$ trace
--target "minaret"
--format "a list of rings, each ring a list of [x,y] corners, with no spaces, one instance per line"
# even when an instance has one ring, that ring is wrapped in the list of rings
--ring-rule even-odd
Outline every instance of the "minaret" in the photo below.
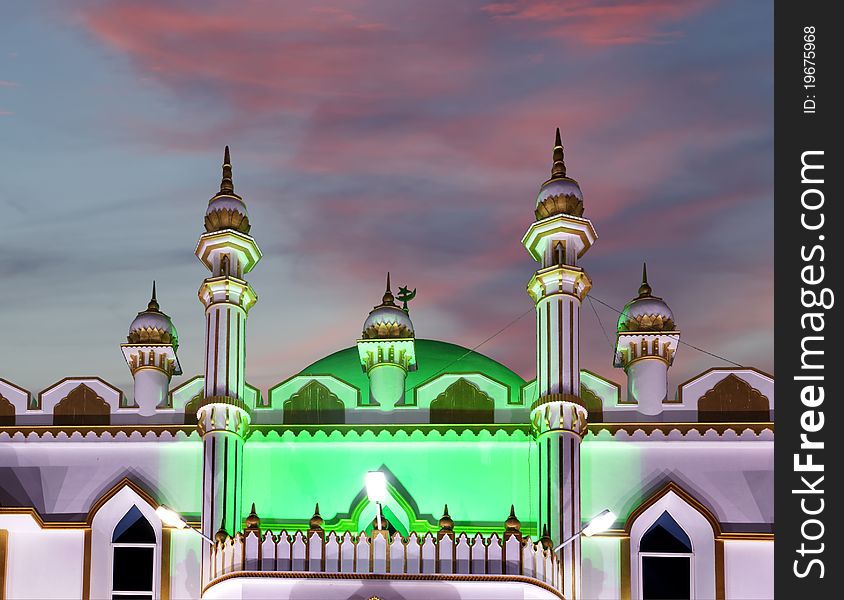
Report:
[[[587,426],[587,409],[580,398],[579,321],[581,304],[591,286],[591,279],[576,263],[591,246],[597,237],[591,222],[583,217],[583,197],[578,183],[567,176],[562,143],[557,128],[551,178],[542,184],[535,209],[535,220],[521,242],[541,266],[529,281],[527,291],[535,303],[537,335],[537,397],[531,408],[531,420],[535,428],[540,472],[538,531],[546,528],[555,547],[581,529],[580,498],[580,443]],[[580,600],[581,572],[580,539],[576,538],[561,551],[563,578],[561,589],[567,600]]]
[[[156,297],[156,287],[153,281],[152,294],[146,310],[138,313],[130,326],[127,338],[128,342],[121,345],[122,352],[134,379],[134,402],[139,408],[139,415],[150,416],[155,414],[156,408],[164,404],[167,399],[170,381],[173,375],[182,375],[176,352],[178,347],[178,334],[169,316],[161,312]]]
[[[681,334],[676,328],[672,311],[662,298],[653,296],[647,277],[647,266],[643,265],[642,283],[638,292],[638,296],[626,304],[619,317],[617,329],[617,340],[613,366],[625,369],[628,379],[628,402],[637,404],[638,411],[644,415],[655,416],[662,412],[662,404],[667,400],[668,380],[668,369],[672,365]]]
[[[390,283],[390,276],[388,272],[386,289],[381,304],[375,306],[368,316],[363,327],[362,337],[356,342],[362,367],[369,377],[370,389],[369,403],[379,405],[382,411],[390,411],[395,406],[403,403],[405,396],[405,384],[407,372],[416,369],[414,329],[409,314],[406,303],[404,307],[396,306]]]
[[[206,323],[206,349],[204,398],[197,411],[197,428],[203,440],[204,454],[202,532],[211,539],[221,531],[231,534],[241,528],[241,487],[244,439],[250,425],[250,409],[245,402],[246,321],[248,312],[257,300],[256,292],[243,278],[260,261],[261,253],[254,239],[249,235],[250,225],[244,200],[234,192],[229,150],[226,146],[220,191],[210,200],[205,218],[205,232],[201,235],[195,253],[212,274],[200,285],[199,298],[205,307]],[[204,547],[203,558],[207,558],[208,547]]]

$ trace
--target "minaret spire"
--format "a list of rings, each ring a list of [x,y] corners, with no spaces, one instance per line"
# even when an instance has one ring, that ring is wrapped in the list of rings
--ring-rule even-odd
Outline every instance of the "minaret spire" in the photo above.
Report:
[[[551,174],[552,179],[557,178],[561,178],[566,176],[566,168],[564,160],[564,149],[561,140],[560,129],[556,128],[555,146],[553,152],[553,162]]]
[[[642,282],[638,292],[640,297],[649,296],[651,295],[652,289],[649,284],[647,278],[647,267],[646,262],[644,264],[643,262]]]
[[[227,145],[224,152],[224,161],[222,167],[222,178],[220,188],[220,194],[229,194],[234,192],[232,173],[232,165],[231,163],[229,146]]]
[[[159,311],[160,308],[156,298],[156,283],[154,279],[152,286],[152,293],[151,298],[148,304],[148,311]]]
[[[394,304],[394,297],[391,291],[390,272],[388,272],[386,282],[386,290],[384,295],[382,299],[382,305],[390,305]]]

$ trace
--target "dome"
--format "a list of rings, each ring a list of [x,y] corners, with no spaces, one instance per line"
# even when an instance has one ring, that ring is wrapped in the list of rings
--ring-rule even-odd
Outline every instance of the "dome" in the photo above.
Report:
[[[584,210],[583,203],[583,195],[578,183],[573,179],[566,176],[566,168],[564,160],[564,151],[561,140],[559,127],[556,134],[551,178],[542,184],[536,201],[535,215],[538,220],[560,214],[565,214],[578,217],[582,216]]]
[[[617,330],[623,332],[675,331],[674,315],[670,308],[664,300],[651,294],[652,290],[647,281],[647,274],[646,267],[643,267],[643,281],[639,289],[639,296],[627,303],[619,316]]]
[[[540,189],[537,199],[535,212],[538,219],[558,214],[568,214],[574,216],[583,216],[583,195],[577,181],[567,177],[551,179],[545,182]]]
[[[169,316],[160,311],[155,294],[155,285],[153,285],[153,294],[146,311],[139,312],[129,327],[128,342],[134,344],[171,344],[175,351],[178,347],[178,334]]]
[[[506,366],[489,357],[462,346],[442,341],[415,338],[415,349],[417,370],[408,372],[406,382],[406,389],[412,390],[445,373],[454,374],[475,374],[480,373],[507,386],[511,398],[518,399],[527,381]],[[357,346],[351,346],[324,357],[301,370],[298,375],[331,375],[360,390],[365,398],[369,392],[369,379],[365,371],[361,369],[359,355]]]
[[[412,322],[406,309],[398,306],[394,303],[394,298],[390,288],[389,273],[387,279],[387,288],[380,305],[374,307],[364,322],[362,336],[365,339],[406,338],[414,337],[414,331]]]
[[[212,232],[227,229],[232,229],[248,234],[250,230],[249,218],[245,203],[241,197],[234,192],[229,148],[226,146],[224,155],[223,174],[220,190],[209,202],[205,218],[205,228],[207,232]]]

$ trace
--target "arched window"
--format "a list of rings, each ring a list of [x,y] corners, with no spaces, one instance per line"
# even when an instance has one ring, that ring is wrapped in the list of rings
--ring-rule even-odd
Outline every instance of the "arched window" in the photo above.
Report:
[[[641,594],[642,600],[690,600],[692,596],[693,551],[690,538],[666,510],[641,537],[639,545],[639,556],[642,587]]]
[[[114,528],[112,536],[113,566],[111,600],[152,599],[154,592],[156,537],[153,527],[136,506],[132,506]]]

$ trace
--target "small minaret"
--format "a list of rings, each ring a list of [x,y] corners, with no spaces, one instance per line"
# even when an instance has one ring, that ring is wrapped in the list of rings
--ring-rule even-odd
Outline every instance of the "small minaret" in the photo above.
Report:
[[[583,195],[577,182],[567,176],[560,133],[557,128],[551,176],[540,188],[535,210],[536,221],[530,226],[521,242],[540,266],[528,283],[527,290],[536,307],[537,363],[536,381],[537,397],[531,407],[531,419],[535,431],[540,473],[538,517],[538,532],[546,529],[555,546],[573,535],[581,528],[580,499],[580,445],[587,426],[587,409],[580,398],[579,321],[581,304],[591,287],[591,279],[576,263],[591,246],[597,237],[591,222],[583,217]],[[580,600],[581,574],[581,545],[578,537],[561,551],[563,578],[560,588],[567,600]]]
[[[667,400],[668,380],[668,369],[672,365],[681,334],[676,328],[672,311],[662,298],[653,296],[647,277],[647,266],[643,265],[642,283],[638,292],[638,296],[626,304],[618,319],[616,348],[613,366],[625,369],[628,380],[627,402],[638,404],[638,411],[644,415],[653,416],[662,413],[662,404]]]
[[[382,410],[389,411],[395,406],[403,403],[405,395],[405,384],[407,372],[416,369],[415,344],[415,334],[406,304],[404,308],[396,305],[390,284],[390,275],[388,272],[386,289],[381,303],[373,308],[363,326],[362,338],[356,341],[362,367],[369,377],[370,391],[369,403],[380,406]]]
[[[232,534],[242,528],[241,487],[244,440],[250,424],[250,409],[245,400],[246,325],[248,312],[257,300],[256,292],[243,278],[260,261],[261,253],[254,239],[249,235],[250,225],[245,203],[234,191],[229,150],[226,146],[220,191],[210,200],[205,218],[205,232],[201,235],[195,253],[212,274],[200,285],[199,298],[205,307],[206,329],[206,348],[204,398],[197,409],[197,428],[203,440],[204,452],[202,531],[209,538],[221,531]],[[203,546],[203,564],[206,564],[208,548]]]
[[[150,416],[155,414],[156,408],[166,403],[171,377],[182,374],[176,353],[178,346],[178,334],[169,316],[161,312],[156,296],[156,287],[153,281],[152,294],[146,310],[138,313],[130,326],[127,338],[128,342],[120,346],[134,380],[134,400],[141,416]]]

